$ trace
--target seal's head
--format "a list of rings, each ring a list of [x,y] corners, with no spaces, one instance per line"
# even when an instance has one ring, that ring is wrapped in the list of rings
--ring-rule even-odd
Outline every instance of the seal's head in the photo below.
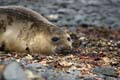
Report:
[[[72,42],[71,38],[69,34],[63,30],[62,31],[59,27],[59,29],[55,27],[52,29],[52,34],[50,38],[50,42],[54,49],[54,52],[59,53],[65,54],[66,53],[70,52],[72,48]]]
[[[40,53],[44,54],[59,53],[63,53],[63,54],[67,52],[67,54],[70,50],[71,52],[72,46],[72,41],[69,34],[63,30],[58,27],[51,25],[53,26],[49,26],[49,27],[44,29],[42,33],[41,31],[40,35],[38,35],[33,39],[37,39],[38,40],[37,44],[34,45],[37,46],[37,45],[39,46],[34,49],[38,49],[38,53],[40,50]]]

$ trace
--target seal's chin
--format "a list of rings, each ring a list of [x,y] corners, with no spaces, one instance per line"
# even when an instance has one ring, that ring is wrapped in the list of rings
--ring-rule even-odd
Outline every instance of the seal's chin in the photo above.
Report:
[[[72,53],[72,48],[70,47],[65,48],[67,47],[59,47],[57,48],[56,48],[55,52],[59,54],[68,54]]]

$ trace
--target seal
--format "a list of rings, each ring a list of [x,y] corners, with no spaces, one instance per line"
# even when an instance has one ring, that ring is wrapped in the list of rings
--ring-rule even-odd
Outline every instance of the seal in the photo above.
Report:
[[[27,8],[20,6],[0,6],[0,45],[1,49],[8,50],[14,52],[24,52],[28,51],[32,53],[36,53],[49,54],[56,52],[64,51],[66,49],[71,49],[72,42],[69,34],[63,30],[59,27],[53,24],[46,19],[38,13],[37,12]]]

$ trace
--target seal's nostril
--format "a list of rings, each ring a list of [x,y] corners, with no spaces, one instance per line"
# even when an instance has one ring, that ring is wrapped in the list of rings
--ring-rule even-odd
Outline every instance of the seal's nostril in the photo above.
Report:
[[[69,41],[71,41],[71,38],[69,37],[66,39]]]
[[[70,50],[73,48],[70,46],[65,49]]]

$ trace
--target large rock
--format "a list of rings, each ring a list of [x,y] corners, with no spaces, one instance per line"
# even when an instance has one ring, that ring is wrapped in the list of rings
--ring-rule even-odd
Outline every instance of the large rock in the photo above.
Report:
[[[55,72],[50,73],[52,72],[47,72],[46,75],[48,76],[47,79],[48,80],[76,80],[76,77],[74,75],[70,74],[62,73],[63,72],[59,73]],[[53,74],[52,75],[52,73],[53,73]]]
[[[5,80],[46,80],[40,75],[39,75],[33,71],[32,71],[28,69],[23,69],[20,65],[19,63],[15,62],[11,62],[11,63],[7,65],[3,73],[3,76]]]
[[[24,71],[21,67],[17,62],[13,62],[13,63],[8,64],[6,67],[4,72],[3,73],[4,78],[7,80],[28,80],[26,75]]]
[[[112,67],[97,67],[93,69],[93,72],[97,74],[100,74],[108,76],[117,76],[117,71]]]

